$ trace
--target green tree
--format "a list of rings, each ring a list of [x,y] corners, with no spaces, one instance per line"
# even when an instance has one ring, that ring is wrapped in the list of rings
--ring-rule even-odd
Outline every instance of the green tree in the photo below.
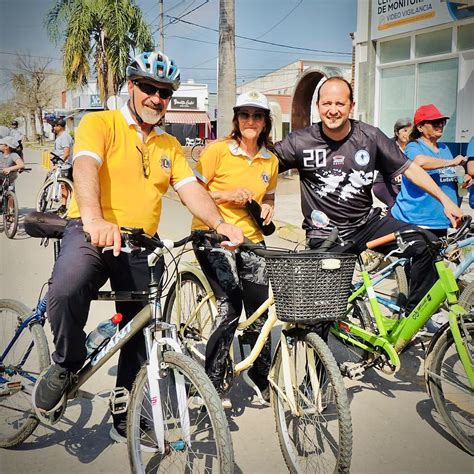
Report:
[[[50,38],[57,44],[62,42],[63,64],[66,84],[69,89],[85,86],[91,74],[91,63],[96,76],[100,97],[104,104],[109,96],[116,95],[125,81],[125,70],[135,52],[153,49],[153,38],[149,27],[144,18],[140,9],[133,0],[58,0],[46,16],[45,23]]]

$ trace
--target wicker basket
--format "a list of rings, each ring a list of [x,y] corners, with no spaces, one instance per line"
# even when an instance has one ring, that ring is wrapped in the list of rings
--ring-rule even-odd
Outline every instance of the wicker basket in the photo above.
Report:
[[[267,250],[261,253],[265,258],[275,300],[277,317],[283,322],[312,324],[322,321],[334,321],[342,318],[347,310],[347,304],[357,256],[349,254],[319,253],[310,251],[294,252]]]

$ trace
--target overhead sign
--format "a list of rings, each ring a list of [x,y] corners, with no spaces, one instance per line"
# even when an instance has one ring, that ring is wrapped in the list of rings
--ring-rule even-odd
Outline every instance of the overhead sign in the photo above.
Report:
[[[374,0],[372,4],[371,21],[371,38],[376,39],[413,31],[419,29],[446,23],[474,16],[474,6],[472,0],[458,0],[455,2],[444,0]]]
[[[170,109],[197,109],[197,98],[195,97],[183,97],[173,96],[171,99]]]
[[[90,107],[102,107],[102,102],[99,95],[93,94],[91,95],[90,96]]]

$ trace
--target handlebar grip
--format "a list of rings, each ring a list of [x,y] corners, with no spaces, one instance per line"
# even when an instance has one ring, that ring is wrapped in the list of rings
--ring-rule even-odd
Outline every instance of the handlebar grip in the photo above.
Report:
[[[390,234],[383,236],[368,242],[367,243],[366,245],[368,249],[373,249],[375,248],[394,241],[396,240],[396,234],[394,233],[390,233]]]
[[[339,232],[337,227],[334,227],[331,231],[329,235],[323,243],[317,250],[317,252],[321,252],[321,253],[329,251],[331,248],[336,242],[337,241]]]

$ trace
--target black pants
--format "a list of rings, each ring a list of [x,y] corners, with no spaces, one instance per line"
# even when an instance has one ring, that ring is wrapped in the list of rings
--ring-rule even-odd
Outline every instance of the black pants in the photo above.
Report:
[[[397,256],[407,257],[411,259],[411,272],[409,282],[410,289],[405,310],[405,314],[409,314],[421,300],[437,280],[437,275],[434,264],[434,260],[429,251],[423,238],[418,234],[403,236],[404,241],[415,241],[403,254],[397,254]],[[339,246],[333,247],[330,251],[337,252],[342,252],[359,254],[366,249],[366,242],[396,231],[412,229],[419,229],[415,226],[407,224],[394,218],[389,214],[382,218],[377,214],[364,225],[357,229],[347,240],[352,242],[348,245],[343,247]],[[379,247],[375,250],[386,255],[397,247],[396,241]],[[319,247],[324,240],[321,239],[311,238],[308,243],[310,248],[315,249]],[[435,241],[437,237],[428,231],[423,230],[430,240]],[[323,336],[326,335],[324,330]]]
[[[198,246],[194,246],[194,250],[199,263],[211,286],[217,301],[218,316],[215,322],[206,347],[206,361],[205,366],[206,372],[217,390],[222,393],[222,387],[229,351],[243,307],[248,317],[254,312],[267,300],[269,292],[269,284],[264,259],[251,252],[241,252],[234,254],[219,248],[211,250],[199,250]],[[269,372],[271,357],[271,345],[269,337],[254,364],[255,373],[259,380],[266,381]],[[248,328],[250,339],[253,339],[252,348],[266,320],[268,313],[266,312]]]
[[[103,252],[85,241],[81,219],[73,219],[68,223],[61,244],[61,251],[54,267],[52,277],[49,284],[47,314],[52,328],[55,348],[52,358],[55,363],[76,372],[81,368],[86,358],[85,335],[84,329],[88,316],[91,300],[97,298],[98,291],[110,277],[111,288],[116,291],[131,290],[143,291],[148,289],[149,278],[146,255],[150,252],[142,252],[134,254],[123,253],[114,258],[112,251]],[[120,350],[116,386],[131,389],[137,373],[146,360],[146,352],[143,333],[139,332]],[[120,328],[127,324],[146,304],[141,302],[116,302],[116,311],[124,314]],[[157,277],[162,274],[162,263],[154,268]]]

